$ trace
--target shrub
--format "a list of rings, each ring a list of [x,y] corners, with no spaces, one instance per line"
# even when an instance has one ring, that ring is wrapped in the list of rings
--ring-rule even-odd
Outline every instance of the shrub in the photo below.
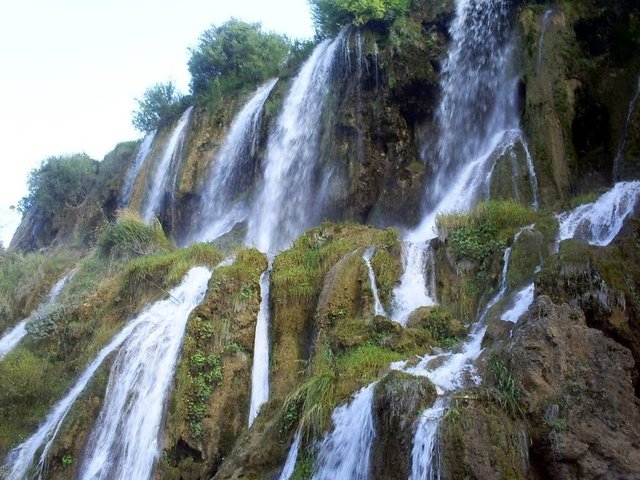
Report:
[[[22,214],[34,206],[46,216],[51,216],[55,213],[60,212],[63,208],[79,206],[87,196],[95,180],[98,170],[98,162],[83,153],[64,156],[55,156],[45,159],[40,166],[29,173],[27,184],[28,188],[28,195],[20,200],[18,207]]]
[[[317,34],[321,37],[332,34],[341,26],[348,24],[361,25],[371,21],[381,21],[390,23],[395,19],[406,14],[411,6],[411,0],[310,0],[313,18]]]
[[[23,348],[17,348],[3,359],[0,363],[0,406],[5,406],[9,409],[19,410],[21,405],[28,404],[32,401],[39,398],[46,398],[48,389],[47,386],[48,382],[45,376],[44,365],[42,361],[29,351]]]
[[[124,259],[139,256],[143,256],[158,252],[171,250],[172,246],[166,237],[158,220],[154,219],[149,226],[144,223],[137,213],[129,210],[124,210],[119,213],[117,220],[109,225],[100,238],[98,244],[98,251],[103,258]]]
[[[26,328],[28,333],[34,338],[38,340],[48,338],[57,331],[58,326],[68,313],[67,307],[63,304],[54,304],[49,306],[40,308],[32,314],[27,323]]]
[[[250,24],[236,19],[232,19],[219,26],[213,26],[201,35],[199,45],[191,50],[191,56],[188,62],[188,66],[191,76],[191,93],[198,97],[217,101],[227,93],[245,88],[253,88],[268,79],[278,75],[288,56],[290,45],[286,37],[273,33],[263,32],[259,23]]]
[[[138,110],[134,111],[132,121],[133,126],[140,131],[147,133],[155,130],[172,119],[184,109],[186,99],[176,91],[175,85],[171,82],[156,84],[146,90],[141,99],[136,99],[138,106]]]

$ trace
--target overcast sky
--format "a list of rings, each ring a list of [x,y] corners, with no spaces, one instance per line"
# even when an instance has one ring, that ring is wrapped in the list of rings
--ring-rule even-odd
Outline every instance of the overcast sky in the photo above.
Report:
[[[1,94],[0,135],[2,146],[0,184],[0,239],[7,246],[18,218],[9,216],[9,207],[26,194],[26,174],[48,156],[83,151],[99,160],[119,142],[141,137],[131,126],[131,113],[136,107],[135,98],[141,97],[146,88],[156,83],[173,80],[185,94],[188,89],[188,48],[196,45],[200,34],[212,24],[218,25],[232,17],[263,24],[264,28],[298,38],[311,38],[313,31],[307,0],[117,0],[102,2],[94,0],[24,0],[4,4],[0,18],[0,90]]]

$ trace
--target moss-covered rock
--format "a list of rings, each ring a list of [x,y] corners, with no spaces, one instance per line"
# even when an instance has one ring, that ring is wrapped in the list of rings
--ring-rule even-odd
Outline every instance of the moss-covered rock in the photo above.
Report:
[[[407,479],[411,472],[411,463],[415,424],[421,412],[427,408],[435,401],[436,395],[435,387],[427,378],[414,376],[401,372],[394,371],[385,376],[375,387],[373,408],[374,424],[376,435],[371,452],[371,470],[373,479]]]

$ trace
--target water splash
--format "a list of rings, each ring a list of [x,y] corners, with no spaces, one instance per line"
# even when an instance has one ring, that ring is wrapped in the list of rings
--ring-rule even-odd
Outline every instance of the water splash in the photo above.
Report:
[[[372,246],[365,251],[363,255],[363,259],[368,268],[368,272],[369,280],[374,302],[374,314],[377,315],[388,316],[380,300],[376,282],[375,275],[371,262],[375,250]]]
[[[635,112],[637,103],[640,96],[640,76],[638,80],[636,91],[629,104],[627,113],[623,127],[617,153],[613,165],[613,177],[616,181],[620,179],[623,173],[624,163],[624,151],[626,147],[628,132],[628,127]]]
[[[177,174],[178,167],[181,162],[182,147],[193,107],[188,107],[180,118],[173,131],[161,158],[156,167],[147,191],[147,196],[143,204],[142,212],[142,216],[146,223],[150,222],[154,215],[158,214],[161,207],[162,201],[167,191],[171,186],[172,180]]]
[[[258,88],[234,119],[224,142],[217,155],[207,179],[200,206],[200,212],[195,221],[189,243],[200,241],[212,241],[231,231],[236,225],[246,220],[249,212],[248,197],[254,184],[254,164],[257,151],[257,143],[263,116],[263,107],[278,80],[273,78]]]
[[[263,184],[248,221],[247,243],[254,245],[263,252],[275,252],[284,248],[305,229],[318,222],[323,200],[318,194],[322,184],[319,164],[320,138],[322,130],[322,115],[336,56],[345,40],[346,34],[344,28],[336,39],[323,41],[304,64],[292,84],[274,129],[269,136],[266,154]]]
[[[299,449],[301,444],[302,436],[301,430],[298,430],[295,435],[294,440],[291,446],[286,459],[285,464],[278,480],[289,480],[294,471],[297,460]]]
[[[543,57],[545,36],[550,25],[555,12],[553,9],[547,9],[543,15],[541,26],[541,32],[539,41],[536,68],[536,73],[539,78],[540,75]]]
[[[507,322],[516,323],[520,318],[530,307],[534,300],[534,283],[530,283],[514,294],[513,306],[502,314],[501,319],[502,320]]]
[[[206,290],[211,271],[197,266],[187,274],[180,285],[171,290],[169,298],[155,303],[137,317],[132,320],[99,352],[97,356],[83,372],[65,397],[55,405],[37,431],[23,443],[9,452],[5,463],[8,469],[7,480],[22,480],[28,476],[36,455],[40,450],[40,454],[31,476],[33,478],[42,478],[43,472],[49,452],[58,433],[67,415],[74,403],[84,390],[95,373],[109,355],[122,346],[137,328],[149,322],[156,324],[159,318],[180,322],[180,315],[187,315],[201,300]],[[143,449],[151,448],[157,443],[154,439],[153,445],[142,444],[136,446],[136,454],[142,454],[141,445]],[[128,478],[144,478],[142,477],[124,477]]]
[[[120,197],[120,207],[123,208],[128,206],[131,200],[138,175],[149,154],[156,135],[156,130],[146,135],[139,148],[133,163],[126,174]]]
[[[16,347],[27,334],[27,325],[31,317],[27,317],[12,328],[5,332],[1,338],[0,336],[0,361]],[[65,276],[56,283],[48,294],[44,302],[39,305],[36,310],[37,311],[47,308],[54,304],[63,289],[73,277],[75,270]]]
[[[640,181],[616,183],[613,188],[601,196],[593,203],[582,205],[571,211],[558,215],[559,229],[556,241],[556,249],[561,241],[571,238],[579,238],[591,244],[603,246],[609,244],[619,232],[627,219],[633,212],[640,196]]]
[[[334,480],[338,479],[365,480],[369,479],[371,449],[375,435],[372,408],[376,381],[356,393],[349,404],[338,406],[332,415],[334,430],[326,434],[320,444],[313,480]]]
[[[250,410],[248,422],[249,426],[251,426],[259,412],[261,406],[268,400],[269,394],[269,335],[270,313],[270,277],[273,261],[272,256],[269,260],[267,269],[262,274],[260,280],[261,301],[256,326],[254,344],[254,348],[252,372],[252,383],[250,405]]]

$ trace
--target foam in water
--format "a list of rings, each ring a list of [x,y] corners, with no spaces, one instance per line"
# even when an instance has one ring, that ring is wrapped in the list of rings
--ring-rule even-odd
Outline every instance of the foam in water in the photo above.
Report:
[[[278,480],[289,480],[294,471],[297,460],[299,449],[301,444],[302,436],[301,430],[298,430],[295,435],[294,440],[291,446],[286,459],[285,464]]]
[[[628,127],[635,112],[637,103],[640,96],[640,76],[638,79],[636,91],[629,104],[627,113],[623,127],[617,153],[613,165],[613,176],[614,180],[619,180],[623,174],[624,164],[624,151],[626,147],[628,131]]]
[[[613,188],[604,194],[592,203],[582,205],[571,211],[558,215],[559,229],[556,241],[557,246],[563,240],[571,238],[579,238],[593,245],[608,245],[619,232],[628,216],[632,214],[640,196],[640,181],[616,183]]]
[[[181,160],[182,146],[193,107],[189,107],[182,115],[173,131],[161,158],[156,167],[148,187],[147,196],[143,205],[142,212],[142,216],[145,222],[150,222],[154,215],[158,214],[165,194],[173,176],[172,172],[177,170]]]
[[[368,269],[369,280],[374,302],[374,314],[377,315],[388,316],[380,300],[376,282],[375,275],[371,262],[375,250],[372,246],[365,251],[363,255],[363,259]]]
[[[547,9],[543,15],[541,27],[541,32],[539,41],[536,68],[536,72],[539,77],[543,58],[544,44],[546,33],[551,23],[551,21],[555,13],[554,9]]]
[[[275,252],[284,248],[304,230],[318,221],[322,205],[321,197],[318,193],[321,188],[321,167],[318,163],[320,146],[320,134],[322,130],[322,115],[336,56],[346,37],[344,29],[335,40],[326,40],[318,45],[293,81],[274,129],[269,136],[264,167],[263,183],[248,222],[247,243],[255,245],[262,252]]]
[[[368,480],[370,472],[370,458],[371,448],[375,434],[372,410],[374,391],[376,383],[375,382],[357,392],[349,404],[339,406],[331,415],[335,430],[326,433],[320,445],[316,465],[316,469],[312,477],[313,480],[335,480],[339,479],[362,480]]]
[[[120,198],[120,206],[125,207],[129,205],[138,175],[148,156],[156,134],[156,131],[155,131],[146,135],[140,146],[134,161],[126,174]]]
[[[272,79],[259,87],[234,119],[225,140],[216,157],[205,185],[200,207],[200,212],[195,221],[191,241],[212,241],[229,232],[238,224],[247,219],[249,209],[247,197],[254,183],[254,164],[264,105],[278,79]]]
[[[8,353],[12,351],[27,334],[27,325],[30,318],[29,316],[21,321],[15,326],[4,333],[2,337],[0,337],[0,360],[2,360]],[[56,283],[52,288],[44,302],[36,309],[38,310],[43,309],[53,305],[64,287],[71,279],[76,271],[72,271]]]
[[[22,480],[28,477],[41,479],[48,455],[55,439],[67,415],[74,403],[84,390],[95,373],[107,357],[123,345],[141,326],[147,332],[147,325],[158,325],[161,318],[166,323],[181,322],[200,301],[204,295],[211,274],[209,270],[202,267],[196,267],[189,271],[180,285],[170,291],[170,297],[155,303],[131,321],[99,352],[97,356],[83,372],[65,397],[56,404],[34,434],[23,443],[9,452],[6,460],[7,480]],[[151,462],[157,454],[157,436],[147,443],[148,438],[142,436],[133,441],[125,436],[123,432],[112,430],[123,447],[135,445],[135,455],[147,460],[151,449],[155,452]],[[132,409],[142,414],[142,427],[147,421],[153,423],[153,415],[146,416],[153,409],[152,402],[162,402],[162,398],[150,400],[137,394],[130,396],[133,402]],[[110,378],[110,386],[103,410],[109,407],[114,387]],[[107,443],[98,448],[96,454],[106,456],[111,451]],[[127,475],[118,477],[114,475],[106,478],[137,478],[141,480],[148,477]],[[142,412],[134,407],[137,400],[146,404]],[[97,476],[103,470],[95,470]],[[148,367],[154,367],[154,363],[149,363]],[[88,452],[89,456],[94,452]]]
[[[259,412],[261,406],[268,400],[269,394],[269,335],[270,313],[270,277],[272,266],[272,260],[270,257],[267,269],[262,273],[260,281],[261,299],[257,321],[254,342],[254,348],[252,372],[252,383],[250,405],[250,410],[248,422],[249,426],[251,426]]]

